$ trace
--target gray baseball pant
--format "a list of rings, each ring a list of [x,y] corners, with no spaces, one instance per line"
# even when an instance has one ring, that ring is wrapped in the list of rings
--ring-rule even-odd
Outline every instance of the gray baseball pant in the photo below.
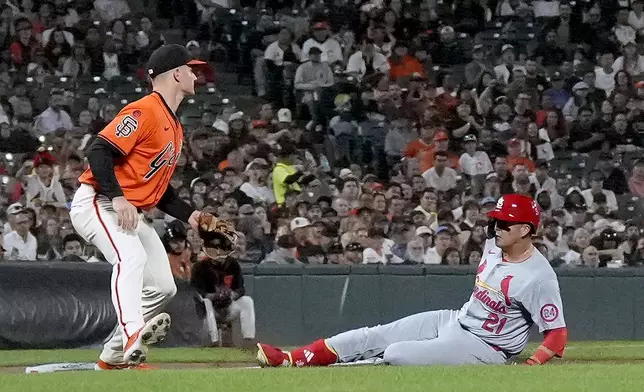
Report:
[[[392,365],[453,365],[476,364],[503,364],[507,361],[505,354],[494,349],[476,336],[463,329],[457,319],[459,312],[454,310],[440,310],[415,314],[384,325],[360,328],[339,334],[327,339],[327,344],[333,348],[337,354],[340,362],[350,362],[382,356],[385,363]]]

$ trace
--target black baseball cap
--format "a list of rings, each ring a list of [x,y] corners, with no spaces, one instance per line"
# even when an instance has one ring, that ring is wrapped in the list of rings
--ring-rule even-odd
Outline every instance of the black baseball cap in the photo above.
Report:
[[[192,59],[192,57],[184,46],[176,44],[168,44],[158,48],[151,54],[146,67],[148,76],[149,75],[151,79],[161,74],[183,65],[196,65],[207,64],[204,61]]]

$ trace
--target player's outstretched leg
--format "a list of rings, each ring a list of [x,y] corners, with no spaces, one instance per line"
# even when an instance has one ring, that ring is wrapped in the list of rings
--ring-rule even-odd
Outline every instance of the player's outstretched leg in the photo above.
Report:
[[[327,344],[327,339],[319,339],[308,345],[296,349],[290,352],[286,352],[276,347],[261,343],[257,344],[258,348],[257,359],[261,366],[266,367],[286,367],[295,366],[299,367],[306,366],[325,366],[333,364],[338,361],[338,357],[334,350]]]
[[[385,363],[389,365],[410,366],[445,365],[503,364],[508,360],[507,356],[502,352],[485,343],[481,339],[466,331],[458,323],[454,323],[442,329],[437,338],[431,340],[415,341],[405,341],[392,344],[385,351],[383,357]]]
[[[381,356],[390,345],[398,342],[434,339],[438,336],[439,329],[456,319],[458,311],[445,310],[419,313],[392,322],[388,324],[371,327],[365,327],[341,333],[330,338],[317,340],[310,344],[299,348],[290,352],[286,352],[276,347],[259,343],[257,358],[260,365],[273,367],[282,366],[325,366],[340,362],[347,363]]]

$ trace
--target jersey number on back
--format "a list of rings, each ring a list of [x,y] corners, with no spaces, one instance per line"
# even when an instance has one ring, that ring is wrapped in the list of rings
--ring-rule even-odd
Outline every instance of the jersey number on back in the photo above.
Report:
[[[165,165],[170,166],[173,164],[178,157],[175,153],[174,145],[171,141],[149,164],[150,169],[146,175],[145,173],[144,180],[146,181],[150,180],[153,176],[159,172]]]
[[[489,332],[497,335],[500,334],[507,321],[506,317],[501,318],[495,313],[490,313],[488,317],[485,321],[482,326],[483,329]]]

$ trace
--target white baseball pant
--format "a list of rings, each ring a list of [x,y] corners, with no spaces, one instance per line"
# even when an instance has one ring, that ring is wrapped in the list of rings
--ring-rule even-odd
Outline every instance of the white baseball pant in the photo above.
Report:
[[[212,301],[207,298],[201,298],[206,308],[206,317],[204,322],[209,333],[212,344],[220,341],[217,321],[234,323],[239,322],[240,331],[243,339],[254,339],[256,331],[255,326],[255,317],[254,302],[251,297],[245,295],[235,300],[225,309],[221,311],[215,311]],[[233,328],[237,327],[233,323]]]
[[[463,329],[458,321],[458,310],[440,310],[415,314],[392,322],[388,324],[361,328],[339,334],[327,339],[327,343],[332,347],[337,354],[340,362],[350,362],[382,356],[385,363],[392,365],[450,365],[473,364],[504,364],[507,359],[504,353],[497,351],[474,335]]]
[[[73,225],[79,235],[98,248],[113,267],[111,282],[111,297],[118,319],[118,324],[110,339],[105,344],[99,359],[111,364],[123,364],[123,349],[129,337],[144,326],[144,321],[149,319],[160,313],[175,294],[177,290],[164,246],[154,228],[146,222],[140,213],[136,230],[125,231],[118,226],[118,219],[110,200],[104,196],[97,194],[92,186],[82,184],[73,198],[70,214]]]

